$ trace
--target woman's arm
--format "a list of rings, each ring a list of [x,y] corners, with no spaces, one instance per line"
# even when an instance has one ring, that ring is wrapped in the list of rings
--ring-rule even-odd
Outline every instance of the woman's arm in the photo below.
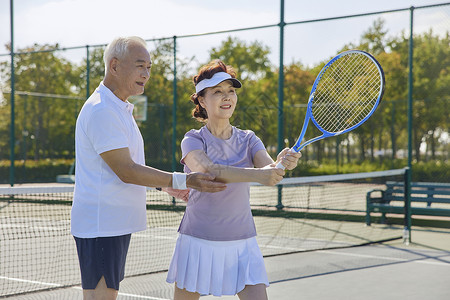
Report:
[[[301,157],[301,153],[297,153],[289,151],[289,148],[285,148],[278,154],[276,162],[274,162],[266,150],[261,150],[256,153],[254,157],[254,163],[255,167],[259,167],[260,168],[268,166],[275,166],[281,161],[285,168],[285,169],[290,170],[294,169],[297,166],[299,158]]]
[[[243,168],[216,164],[212,162],[203,150],[193,150],[186,155],[184,161],[190,170],[196,172],[209,173],[213,175],[217,181],[221,181],[226,183],[237,182],[257,182],[266,185],[274,185],[280,181],[285,173],[283,170],[270,166],[270,163],[263,166],[260,164],[261,167],[253,168]],[[262,161],[267,162],[267,158],[261,158]],[[255,156],[261,151],[258,151]],[[273,162],[269,155],[270,160]]]

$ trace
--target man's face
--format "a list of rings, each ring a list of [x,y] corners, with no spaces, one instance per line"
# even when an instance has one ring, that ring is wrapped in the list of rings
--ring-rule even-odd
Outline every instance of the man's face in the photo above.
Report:
[[[120,99],[125,100],[129,97],[135,95],[141,95],[144,91],[144,87],[148,80],[149,80],[151,67],[151,61],[149,53],[146,48],[139,44],[130,44],[128,50],[128,54],[117,61],[117,78],[119,83],[118,96]]]

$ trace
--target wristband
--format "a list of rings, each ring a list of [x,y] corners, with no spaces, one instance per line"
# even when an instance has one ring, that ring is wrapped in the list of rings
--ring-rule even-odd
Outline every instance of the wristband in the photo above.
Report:
[[[173,172],[172,177],[172,188],[176,189],[180,189],[182,190],[187,189],[186,180],[187,174],[183,173],[175,172]]]

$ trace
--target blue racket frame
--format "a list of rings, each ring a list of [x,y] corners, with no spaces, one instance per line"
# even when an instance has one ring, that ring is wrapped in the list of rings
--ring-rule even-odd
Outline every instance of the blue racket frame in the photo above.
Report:
[[[327,63],[322,69],[319,74],[316,78],[312,87],[310,95],[307,106],[307,110],[302,130],[299,137],[294,145],[290,151],[299,152],[306,146],[312,143],[325,138],[340,135],[351,131],[358,127],[362,124],[374,113],[380,102],[383,96],[385,83],[385,79],[383,70],[381,66],[375,58],[370,54],[364,51],[358,50],[349,50],[339,54]],[[380,74],[382,81],[380,87],[380,92],[375,104],[372,109],[367,115],[367,116],[358,123],[351,127],[345,130],[337,132],[329,132],[322,128],[316,121],[312,113],[312,106],[314,99],[314,95],[318,85],[324,73],[335,61],[339,59],[343,56],[351,54],[352,53],[358,53],[363,54],[369,57],[376,65]],[[323,133],[322,135],[309,140],[302,144],[300,143],[303,139],[307,129],[309,122],[310,119],[318,129]]]

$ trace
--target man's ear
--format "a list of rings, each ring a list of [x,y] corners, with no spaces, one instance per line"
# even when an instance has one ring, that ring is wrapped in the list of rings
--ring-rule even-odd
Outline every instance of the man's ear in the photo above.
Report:
[[[119,64],[119,63],[118,59],[114,57],[114,58],[111,59],[109,66],[110,71],[112,74],[116,74],[117,72],[117,68]]]

